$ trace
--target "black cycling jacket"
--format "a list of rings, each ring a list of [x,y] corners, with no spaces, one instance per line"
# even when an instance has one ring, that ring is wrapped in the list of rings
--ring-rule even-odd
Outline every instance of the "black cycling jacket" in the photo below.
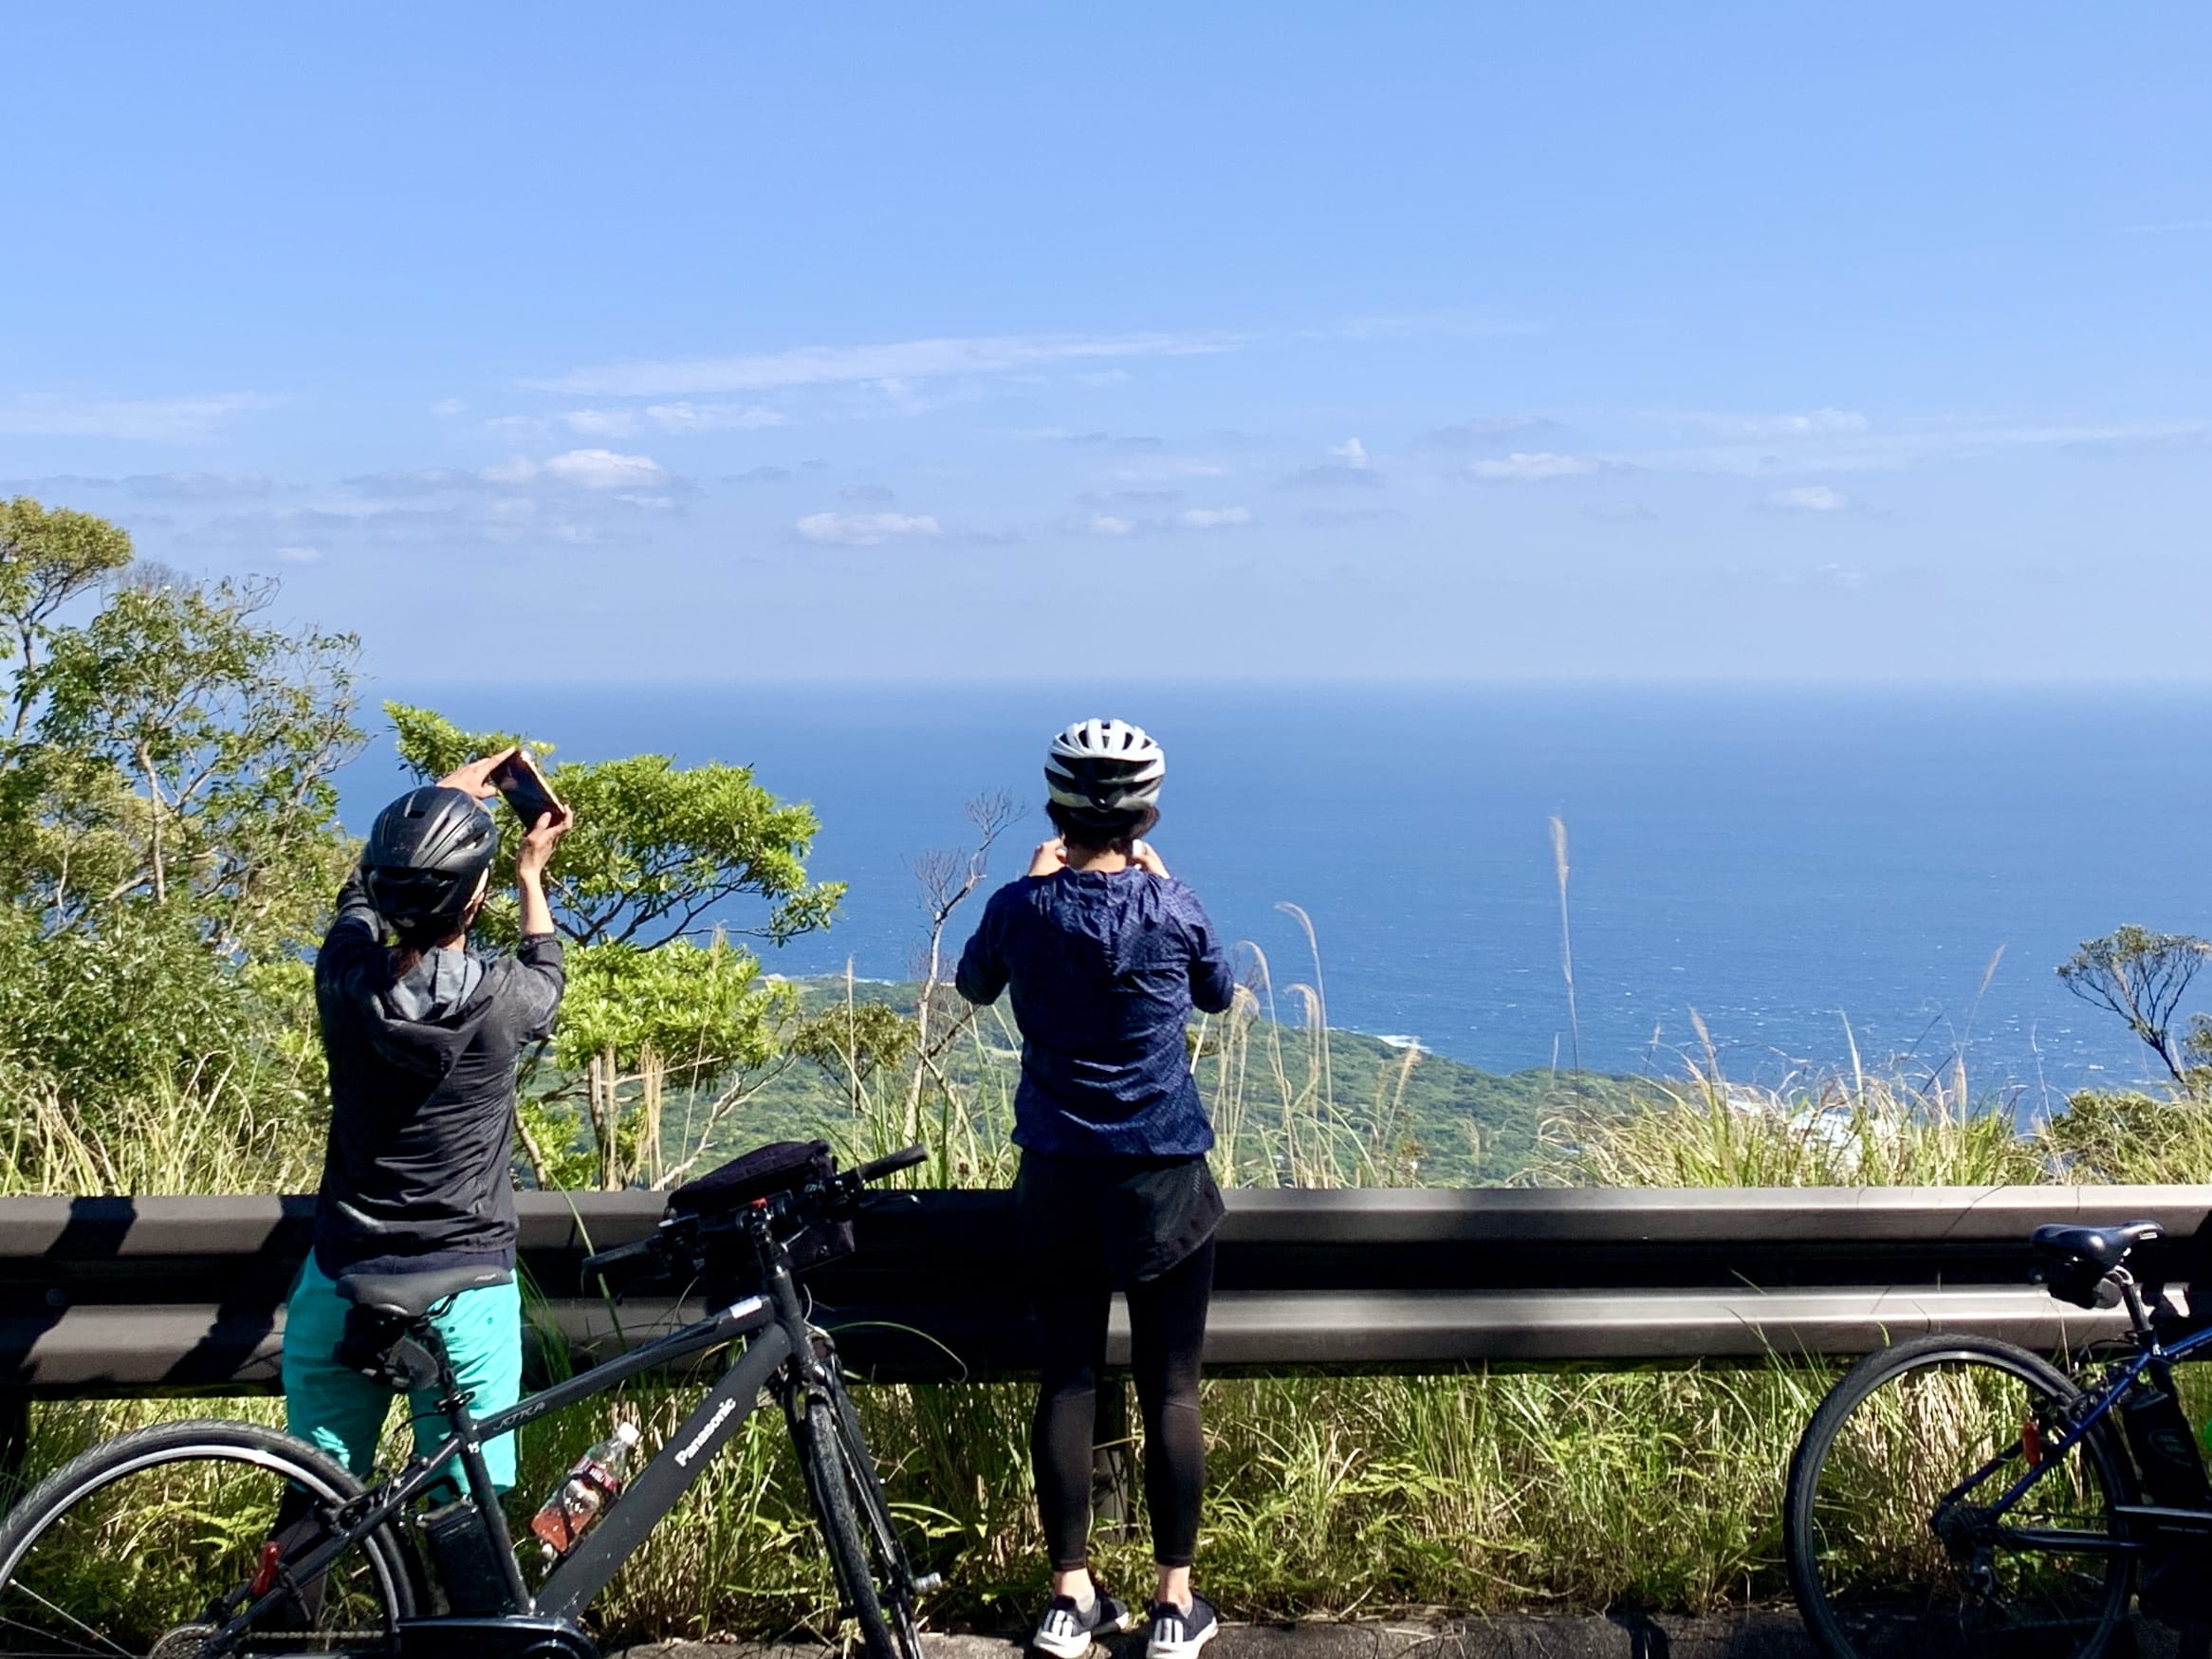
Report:
[[[395,979],[382,924],[356,874],[346,883],[316,965],[317,1002],[332,1095],[332,1120],[314,1227],[315,1256],[327,1274],[368,1265],[380,1272],[440,1267],[483,1259],[513,1263],[516,1223],[509,1171],[517,1062],[524,1045],[548,1035],[564,986],[562,945],[552,934],[525,939],[511,957],[430,951],[403,981]]]

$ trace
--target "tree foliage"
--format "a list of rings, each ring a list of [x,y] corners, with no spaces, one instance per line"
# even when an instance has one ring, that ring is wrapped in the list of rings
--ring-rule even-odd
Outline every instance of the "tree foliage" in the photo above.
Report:
[[[743,767],[718,764],[679,768],[670,757],[651,754],[548,766],[548,783],[577,816],[547,879],[556,926],[568,943],[568,984],[548,1075],[533,1071],[534,1097],[524,1114],[527,1151],[541,1180],[555,1184],[581,1176],[601,1187],[673,1182],[692,1166],[721,1126],[787,1058],[799,1003],[789,985],[763,978],[759,958],[733,936],[751,935],[777,942],[826,926],[844,885],[810,881],[804,864],[818,824],[810,807],[782,803]],[[388,703],[402,760],[423,781],[525,740],[517,733],[466,731],[429,710]],[[515,936],[510,880],[521,825],[501,810],[502,843],[484,927],[494,939]]]
[[[89,1122],[112,1103],[266,1065],[293,1100],[320,1064],[296,1029],[304,1000],[301,949],[314,938],[351,846],[337,820],[332,774],[358,747],[351,636],[281,628],[266,618],[275,590],[267,584],[200,583],[134,561],[129,535],[107,521],[19,498],[0,505],[0,1063],[40,1074]]]
[[[2055,969],[2065,986],[2076,996],[2117,1014],[2162,1062],[2176,1082],[2187,1081],[2172,1028],[2176,1009],[2212,949],[2212,943],[2190,935],[2157,933],[2129,924],[2106,936],[2083,942],[2074,956]]]

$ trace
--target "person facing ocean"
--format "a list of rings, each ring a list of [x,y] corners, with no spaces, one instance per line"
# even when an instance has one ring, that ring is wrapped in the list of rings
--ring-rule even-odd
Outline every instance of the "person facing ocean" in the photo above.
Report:
[[[519,1292],[514,1281],[516,1218],[509,1172],[519,1053],[549,1033],[565,986],[562,953],[544,890],[544,872],[574,816],[563,806],[527,825],[515,860],[522,940],[510,955],[470,951],[468,936],[483,907],[499,835],[482,802],[502,755],[479,760],[387,805],[369,833],[359,867],[347,877],[315,967],[315,989],[333,1108],[309,1254],[289,1297],[281,1361],[287,1429],[366,1477],[394,1392],[340,1356],[350,1307],[337,1282],[348,1275],[434,1275],[452,1291],[436,1321],[458,1379],[481,1415],[512,1404],[519,1394],[522,1355]],[[485,1463],[501,1491],[516,1482],[513,1435],[485,1444]],[[417,1414],[435,1402],[427,1389],[413,1398]],[[277,1530],[306,1522],[285,1514]]]
[[[1038,848],[1026,876],[996,891],[961,956],[954,982],[968,1002],[985,1005],[1008,990],[1023,1044],[1013,1139],[1022,1150],[1013,1207],[1041,1345],[1041,1381],[1031,1437],[1032,1465],[1052,1574],[1052,1594],[1034,1644],[1055,1659],[1080,1659],[1097,1635],[1132,1628],[1131,1612],[1092,1579],[1088,1565],[1096,1401],[1113,1291],[1126,1293],[1132,1326],[1132,1368],[1143,1412],[1146,1494],[1157,1571],[1147,1659],[1190,1659],[1219,1629],[1212,1607],[1189,1586],[1205,1476],[1198,1378],[1222,1200],[1206,1162],[1215,1139],[1189,1063],[1184,1034],[1191,1011],[1226,1012],[1234,992],[1234,973],[1196,894],[1173,878],[1144,837],[1156,825],[1165,755],[1142,729],[1115,719],[1073,724],[1051,743],[1046,760],[1047,813],[1058,834]]]

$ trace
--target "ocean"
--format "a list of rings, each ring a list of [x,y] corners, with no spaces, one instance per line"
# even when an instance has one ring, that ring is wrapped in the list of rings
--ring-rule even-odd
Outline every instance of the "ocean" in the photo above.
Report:
[[[1222,933],[1263,956],[1285,1007],[1291,983],[1320,986],[1331,1023],[1406,1040],[1490,1070],[1580,1062],[1594,1069],[1679,1076],[1700,1016],[1729,1076],[1770,1083],[1864,1064],[1921,1073],[1963,1058],[1976,1092],[2015,1091],[2021,1111],[2041,1111],[2074,1087],[2145,1079],[2147,1054],[2115,1018],[2070,996],[2053,971],[2081,940],[2131,921],[2170,932],[2212,933],[2212,774],[2188,756],[2212,693],[2174,690],[1587,686],[1184,685],[1109,690],[1063,686],[958,684],[579,689],[385,686],[382,693],[429,704],[466,725],[525,729],[580,760],[646,750],[746,764],[779,796],[813,802],[822,823],[809,869],[851,886],[836,927],[765,955],[771,970],[894,978],[912,971],[925,927],[912,863],[925,850],[966,846],[965,800],[1005,788],[1023,812],[992,858],[991,881],[1012,878],[1045,835],[1038,758],[1054,729],[1092,712],[1137,721],[1160,738],[1171,762],[1156,843],[1174,873],[1199,890]],[[344,816],[358,830],[400,782],[385,731],[343,779]],[[1569,1019],[1550,820],[1566,825],[1576,1015]],[[1311,917],[1318,959],[1288,905]]]

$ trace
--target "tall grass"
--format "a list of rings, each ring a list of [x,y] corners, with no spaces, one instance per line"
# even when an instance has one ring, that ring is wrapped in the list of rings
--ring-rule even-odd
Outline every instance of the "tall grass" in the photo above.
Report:
[[[1285,1616],[1641,1604],[1691,1611],[1780,1594],[1778,1504],[1790,1448],[1834,1373],[1826,1365],[1779,1361],[1765,1366],[1466,1372],[1429,1377],[1209,1379],[1204,1390],[1211,1473],[1197,1576],[1230,1614]],[[1724,1078],[1708,1054],[1638,1110],[1555,1122],[1538,1181],[1665,1186],[1971,1185],[2029,1181],[2212,1179],[2212,1108],[2198,1101],[2082,1097],[2052,1123],[2021,1134],[2004,1102],[1974,1102],[1958,1073],[1923,1084],[1859,1075],[1763,1091]],[[1235,1007],[1193,1029],[1193,1060],[1216,1117],[1222,1178],[1237,1185],[1373,1186],[1406,1179],[1401,1103],[1418,1051],[1385,1069],[1373,1099],[1338,1098],[1320,975],[1280,986],[1258,953]],[[1028,1390],[998,1384],[867,1388],[860,1401],[893,1496],[925,1561],[949,1581],[931,1610],[939,1623],[1009,1624],[1033,1609],[1046,1577],[1027,1473]],[[832,1591],[780,1421],[759,1415],[602,1599],[599,1633],[614,1642],[823,1628]],[[256,1105],[245,1082],[215,1077],[158,1096],[111,1126],[75,1124],[48,1093],[15,1096],[5,1190],[301,1190],[311,1182],[321,1129]],[[1001,1185],[1012,1174],[1008,1067],[937,1065],[922,1077],[853,1075],[837,1134],[856,1156],[890,1151],[918,1124],[933,1153],[926,1174],[937,1186]],[[695,1389],[663,1378],[577,1408],[525,1435],[518,1519],[615,1413],[634,1416],[658,1445],[697,1397]],[[93,1439],[151,1417],[208,1412],[196,1403],[42,1404],[35,1414],[32,1476]],[[1101,1539],[1097,1559],[1110,1585],[1140,1587],[1150,1571],[1142,1527],[1131,1539]],[[1001,1014],[988,1010],[957,1031],[978,1059],[1004,1060],[1016,1037]],[[275,1401],[223,1402],[219,1409],[276,1420]]]
[[[53,1083],[33,1071],[15,1069],[0,1108],[0,1196],[310,1191],[319,1182],[328,1108],[258,1074],[204,1066],[184,1078],[160,1079],[142,1097],[104,1107],[90,1119],[75,1111]]]
[[[2005,1103],[1968,1097],[1963,1076],[1915,1083],[1856,1072],[1787,1091],[1739,1083],[1724,1078],[1708,1045],[1703,1058],[1689,1060],[1685,1082],[1651,1084],[1642,1109],[1562,1119],[1546,1127],[1552,1155],[1529,1177],[1536,1182],[1632,1187],[1982,1186],[2043,1181],[2056,1174],[2050,1152],[2037,1140],[2023,1137]]]

